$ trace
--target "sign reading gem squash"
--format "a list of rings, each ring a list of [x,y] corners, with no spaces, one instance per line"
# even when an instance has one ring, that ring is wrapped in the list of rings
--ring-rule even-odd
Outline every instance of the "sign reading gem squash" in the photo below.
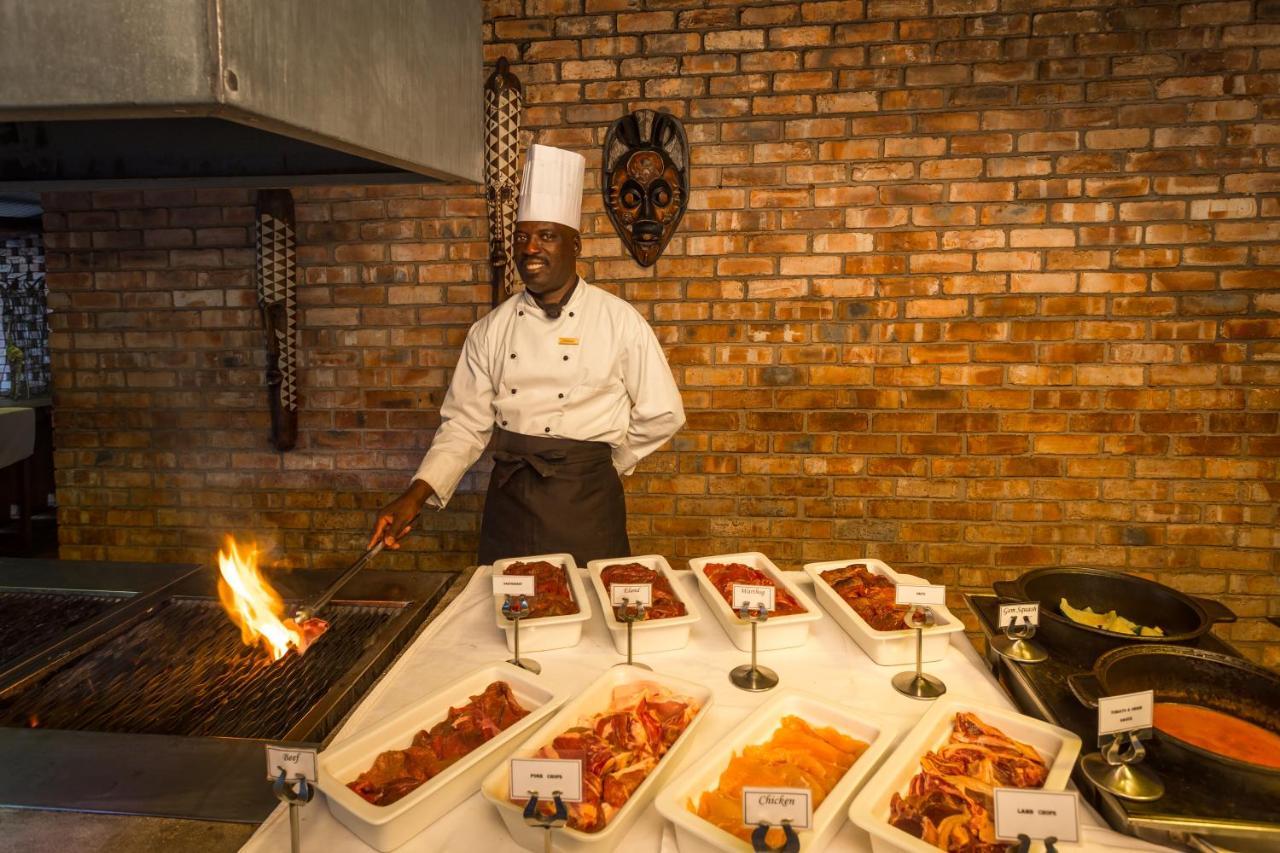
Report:
[[[518,595],[530,597],[535,595],[535,578],[531,575],[502,575],[494,574],[493,579],[493,591],[495,595]]]
[[[745,825],[754,826],[763,823],[779,826],[785,821],[789,821],[794,830],[810,829],[812,822],[812,807],[811,792],[804,788],[760,788],[744,787],[742,793],[743,821]]]
[[[296,780],[301,778],[313,783],[317,781],[316,762],[316,750],[293,747],[288,748],[268,745],[265,748],[267,764],[267,779],[275,781],[283,768],[287,780]]]
[[[552,759],[522,759],[512,758],[510,762],[510,797],[516,800],[524,800],[535,794],[541,799],[551,800],[557,791],[564,802],[582,802],[582,762],[578,760]]]
[[[733,610],[739,610],[745,607],[752,610],[762,608],[770,612],[775,609],[775,587],[763,585],[731,584]]]
[[[1029,624],[1038,627],[1039,617],[1039,602],[1029,602],[1026,603],[1003,604],[999,606],[998,627],[1002,629],[1011,625],[1016,626]]]

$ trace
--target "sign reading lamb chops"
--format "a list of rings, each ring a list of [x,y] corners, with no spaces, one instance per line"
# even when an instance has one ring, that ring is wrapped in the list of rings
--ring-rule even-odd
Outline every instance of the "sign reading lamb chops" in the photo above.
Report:
[[[565,567],[546,561],[516,562],[507,566],[503,574],[508,576],[531,575],[535,578],[535,596],[529,600],[530,608],[529,619],[548,616],[572,615],[579,612],[579,608],[573,597],[569,584],[567,573]]]

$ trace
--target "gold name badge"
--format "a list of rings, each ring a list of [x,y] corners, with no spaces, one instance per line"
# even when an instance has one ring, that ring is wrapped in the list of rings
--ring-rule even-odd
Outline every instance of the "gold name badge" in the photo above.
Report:
[[[579,338],[573,337],[560,337],[558,340],[559,345],[574,346],[579,345]]]

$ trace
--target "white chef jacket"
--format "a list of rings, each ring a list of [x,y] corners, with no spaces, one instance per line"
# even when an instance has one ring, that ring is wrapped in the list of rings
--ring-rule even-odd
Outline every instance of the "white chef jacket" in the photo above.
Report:
[[[444,507],[464,474],[485,450],[495,425],[514,433],[606,443],[612,447],[613,464],[620,474],[631,474],[637,463],[667,441],[685,422],[681,397],[659,343],[646,321],[629,303],[580,279],[558,318],[550,319],[526,290],[510,298],[470,328],[441,411],[442,422],[416,474],[434,489],[431,505]]]

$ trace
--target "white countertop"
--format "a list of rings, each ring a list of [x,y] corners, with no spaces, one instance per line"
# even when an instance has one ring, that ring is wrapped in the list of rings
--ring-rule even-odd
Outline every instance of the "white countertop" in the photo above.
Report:
[[[503,633],[494,626],[490,571],[482,566],[459,597],[412,644],[347,721],[334,743],[478,667],[509,658]],[[930,704],[901,696],[889,685],[892,675],[915,667],[883,667],[873,664],[825,612],[803,647],[760,653],[760,663],[777,671],[781,686],[797,687],[900,722],[903,733],[921,717]],[[685,649],[635,658],[663,672],[710,686],[715,701],[683,762],[694,761],[773,692],[749,694],[730,685],[728,671],[748,661],[748,655],[734,648],[706,606]],[[450,814],[397,850],[406,853],[517,851],[496,812],[477,792]],[[593,601],[593,613],[578,647],[526,654],[543,665],[543,676],[557,689],[579,690],[620,660],[604,624],[598,601]],[[1014,707],[966,637],[956,633],[943,660],[924,665],[925,671],[942,679],[952,694],[1003,707]],[[302,847],[332,853],[366,853],[370,849],[331,816],[321,793],[301,811]],[[651,804],[623,841],[620,850],[676,852],[674,833]],[[1083,844],[1058,844],[1060,850],[1161,849],[1101,828],[1097,816],[1086,806],[1082,816]],[[288,810],[282,806],[273,813],[243,847],[241,853],[275,853],[289,848]],[[828,849],[834,851],[871,851],[869,836],[847,823]],[[700,596],[691,573],[679,572],[682,596]],[[805,592],[811,592],[811,581],[802,573],[790,573]]]

